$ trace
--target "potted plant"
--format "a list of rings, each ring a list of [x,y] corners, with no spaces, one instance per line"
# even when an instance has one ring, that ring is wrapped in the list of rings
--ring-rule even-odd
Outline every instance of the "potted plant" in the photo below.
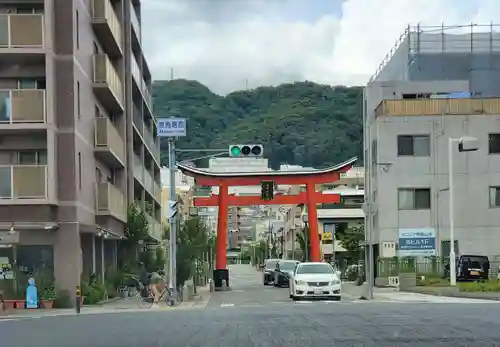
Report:
[[[53,308],[54,302],[57,296],[56,292],[54,287],[49,287],[42,292],[40,296],[41,303],[41,307],[49,309]]]

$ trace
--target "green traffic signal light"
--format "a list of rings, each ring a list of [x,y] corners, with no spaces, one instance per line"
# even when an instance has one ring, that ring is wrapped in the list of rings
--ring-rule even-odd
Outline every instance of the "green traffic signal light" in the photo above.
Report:
[[[233,146],[230,151],[231,153],[231,155],[235,156],[239,156],[241,153],[241,149],[237,146]]]

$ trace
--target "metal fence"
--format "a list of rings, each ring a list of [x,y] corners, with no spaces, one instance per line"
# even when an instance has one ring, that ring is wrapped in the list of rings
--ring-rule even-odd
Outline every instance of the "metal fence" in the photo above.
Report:
[[[417,260],[413,258],[379,258],[377,261],[377,277],[387,277],[398,276],[403,273],[415,273],[419,276],[432,277],[439,278],[444,276],[445,268],[448,263],[449,265],[449,260],[446,258],[431,257]],[[500,261],[490,261],[490,277],[496,277],[499,272]]]

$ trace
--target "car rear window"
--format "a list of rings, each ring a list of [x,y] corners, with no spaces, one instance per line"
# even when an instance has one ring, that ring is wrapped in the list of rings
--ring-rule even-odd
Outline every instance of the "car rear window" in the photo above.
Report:
[[[265,267],[268,269],[273,269],[277,266],[275,265],[279,262],[273,260],[269,260],[265,262]]]

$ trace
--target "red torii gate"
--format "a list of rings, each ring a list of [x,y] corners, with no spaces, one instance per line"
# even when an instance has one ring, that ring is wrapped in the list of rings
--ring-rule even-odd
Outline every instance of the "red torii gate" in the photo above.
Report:
[[[336,166],[320,170],[282,171],[242,172],[215,173],[182,164],[177,164],[178,168],[186,175],[193,177],[197,185],[204,186],[219,186],[219,194],[206,197],[199,197],[194,199],[194,207],[218,207],[217,247],[216,262],[216,268],[214,272],[214,283],[216,287],[220,287],[224,279],[229,286],[229,275],[227,267],[227,256],[226,252],[227,242],[227,229],[228,207],[233,206],[266,205],[289,205],[306,204],[308,209],[309,223],[309,239],[311,243],[311,260],[317,262],[321,256],[318,230],[317,209],[316,205],[322,203],[340,203],[340,196],[336,194],[323,194],[315,189],[317,184],[331,183],[340,179],[340,174],[349,170],[358,158],[352,158]],[[260,186],[263,181],[273,181],[278,185],[306,185],[306,192],[302,192],[297,195],[275,195],[273,200],[268,201],[262,200],[260,196],[236,196],[228,193],[228,186]]]

